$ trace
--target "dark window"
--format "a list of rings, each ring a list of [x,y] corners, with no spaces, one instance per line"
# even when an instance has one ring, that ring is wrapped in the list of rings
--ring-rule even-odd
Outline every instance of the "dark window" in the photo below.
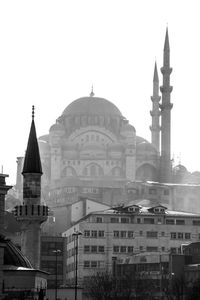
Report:
[[[193,220],[193,225],[196,226],[200,226],[200,220]]]
[[[104,237],[104,231],[99,231],[98,234],[99,237]]]
[[[175,224],[175,220],[173,219],[166,219],[166,224],[170,225],[174,225]]]
[[[90,251],[90,246],[89,245],[85,245],[84,248],[84,253],[89,253]]]
[[[129,218],[123,218],[122,216],[121,221],[121,223],[129,223]]]
[[[103,221],[102,217],[97,217],[96,220],[97,223],[102,223]]]
[[[119,223],[119,218],[113,217],[111,217],[111,223]]]
[[[158,232],[152,231],[147,231],[146,235],[148,239],[149,238],[157,238],[158,236]]]
[[[158,251],[158,247],[157,247],[150,246],[146,248],[146,251],[150,252],[154,252]]]
[[[105,249],[104,251],[104,246],[100,246],[99,245],[98,250],[100,253],[104,253]]]
[[[84,268],[89,268],[90,266],[90,261],[84,261]]]
[[[119,238],[119,231],[114,231],[113,234],[115,238]]]
[[[113,246],[113,252],[115,253],[119,252],[119,246]]]
[[[97,253],[97,246],[91,246],[91,252],[93,253]]]
[[[154,219],[152,218],[144,218],[144,224],[154,224]]]
[[[121,246],[120,248],[120,252],[123,253],[127,252],[126,251],[126,246]]]
[[[84,233],[84,237],[90,237],[90,231],[89,230],[85,230]]]
[[[126,236],[127,232],[125,231],[121,231],[120,234],[121,238],[126,238]]]
[[[191,239],[191,233],[185,233],[185,239]]]
[[[177,236],[176,232],[171,232],[171,239],[176,239],[177,237]]]
[[[185,220],[181,219],[177,219],[176,221],[176,225],[184,225],[185,224]]]

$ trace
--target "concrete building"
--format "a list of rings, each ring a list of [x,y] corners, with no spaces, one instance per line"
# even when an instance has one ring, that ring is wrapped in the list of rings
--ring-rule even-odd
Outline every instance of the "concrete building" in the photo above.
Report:
[[[79,237],[78,258],[78,276],[80,281],[98,271],[112,271],[113,259],[119,261],[127,257],[143,251],[164,253],[166,252],[177,253],[181,253],[183,246],[200,240],[199,228],[200,222],[200,215],[193,213],[187,213],[169,210],[165,207],[161,205],[147,208],[132,204],[124,206],[117,207],[101,212],[95,212],[88,215],[80,220],[72,227],[63,233],[67,240],[67,278],[69,282],[74,280],[74,244],[73,235],[74,231],[79,231],[83,234]]]

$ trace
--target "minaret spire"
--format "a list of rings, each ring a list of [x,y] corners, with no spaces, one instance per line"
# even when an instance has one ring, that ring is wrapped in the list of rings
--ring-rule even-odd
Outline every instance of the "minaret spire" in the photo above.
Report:
[[[169,44],[168,27],[166,30],[163,57],[163,66],[161,69],[163,76],[163,84],[160,88],[162,95],[162,104],[160,105],[161,113],[161,151],[160,174],[160,182],[171,182],[171,110],[174,105],[170,102],[171,98],[172,86],[170,86],[170,76],[172,69],[170,66],[170,48]]]
[[[161,98],[159,95],[159,81],[156,61],[155,63],[153,81],[153,96],[151,97],[152,103],[152,111],[151,109],[150,114],[152,117],[152,125],[150,126],[151,134],[151,142],[159,153],[160,149],[160,115],[159,102]]]

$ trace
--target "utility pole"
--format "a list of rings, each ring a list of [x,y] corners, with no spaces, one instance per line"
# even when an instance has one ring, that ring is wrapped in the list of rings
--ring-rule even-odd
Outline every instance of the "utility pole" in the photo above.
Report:
[[[61,253],[61,250],[57,249],[53,250],[53,253],[55,253],[55,259],[56,257],[55,263],[56,261],[55,266],[55,300],[57,300],[57,257],[58,253]]]
[[[74,246],[75,254],[74,252],[75,257],[74,255],[75,259],[75,300],[77,300],[77,292],[78,278],[77,274],[78,270],[78,237],[83,234],[79,231],[75,231],[72,235],[74,238]]]

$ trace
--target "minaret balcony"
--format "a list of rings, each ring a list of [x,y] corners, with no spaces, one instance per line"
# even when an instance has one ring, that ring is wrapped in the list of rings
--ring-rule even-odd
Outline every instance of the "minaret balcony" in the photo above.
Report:
[[[161,93],[171,93],[173,89],[173,87],[171,86],[161,86],[160,89]]]
[[[47,219],[48,215],[48,206],[42,205],[19,205],[14,207],[14,214],[17,220],[20,221],[27,220],[34,221],[32,220],[37,221],[41,223],[45,221]]]

